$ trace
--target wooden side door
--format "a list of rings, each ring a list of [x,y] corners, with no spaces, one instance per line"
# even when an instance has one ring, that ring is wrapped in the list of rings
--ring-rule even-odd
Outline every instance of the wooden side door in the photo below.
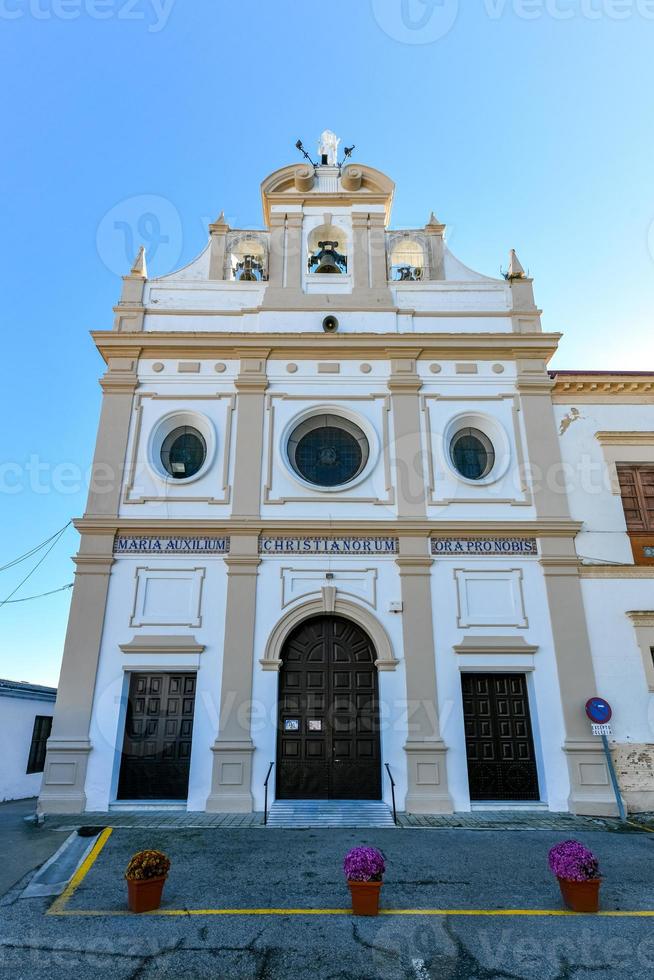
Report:
[[[189,673],[133,673],[131,676],[117,799],[152,800],[182,800],[187,799],[196,685],[196,675]]]
[[[525,674],[473,674],[463,673],[462,678],[463,705],[470,794],[472,800],[502,801],[539,800],[540,796],[530,717]]]

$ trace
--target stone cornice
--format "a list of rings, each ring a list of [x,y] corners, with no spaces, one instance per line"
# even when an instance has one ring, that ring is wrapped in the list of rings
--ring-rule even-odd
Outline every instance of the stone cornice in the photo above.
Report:
[[[579,567],[579,574],[581,578],[592,579],[654,579],[654,566],[618,565],[585,565],[581,564]]]
[[[596,438],[602,446],[654,446],[654,432],[650,431],[601,431],[594,434]]]
[[[169,309],[152,306],[133,306],[133,311],[159,317],[218,317],[241,317],[271,311],[294,313],[324,308],[325,298],[318,299],[322,294],[309,294],[293,291],[295,302],[292,306],[289,302],[236,309],[198,308],[180,308]],[[440,310],[417,310],[410,308],[394,306],[383,307],[384,312],[409,315],[418,318],[499,318],[503,319],[520,317],[534,319],[543,314],[541,309],[475,310],[476,309]],[[336,294],[339,304],[334,303],[334,294],[329,294],[328,299],[329,308],[337,312],[380,312],[380,305],[368,305],[358,297],[352,298],[352,294]],[[410,291],[408,287],[419,284],[411,283],[389,282],[388,287],[399,288],[406,294]],[[125,312],[129,309],[127,304],[114,308],[114,312]],[[436,288],[439,284],[437,280],[429,280]],[[304,306],[297,306],[299,300]],[[217,280],[222,283],[227,281]]]
[[[92,336],[104,361],[127,350],[131,356],[159,358],[184,356],[203,357],[240,358],[244,352],[251,350],[259,352],[264,349],[268,358],[319,359],[387,359],[410,346],[418,359],[508,359],[527,358],[548,361],[556,350],[561,335],[537,333],[527,334],[489,332],[464,334],[454,333],[375,334],[369,333],[326,335],[322,333],[281,333],[261,334],[234,332],[145,332],[130,334],[107,331],[93,331]]]
[[[193,635],[148,635],[136,635],[128,642],[118,645],[122,652],[128,654],[152,653],[157,654],[201,654],[205,648],[204,644],[200,644]]]
[[[631,620],[635,627],[646,627],[650,628],[654,627],[654,611],[637,611],[635,610],[626,612],[627,617]]]
[[[605,372],[576,374],[572,373],[560,374],[554,373],[554,384],[552,395],[554,401],[567,403],[573,401],[603,402],[607,400],[614,401],[640,401],[644,399],[651,401],[654,396],[654,373],[635,373],[625,374]]]
[[[74,520],[74,525],[81,534],[152,534],[181,535],[197,533],[219,532],[231,535],[299,535],[303,536],[348,535],[399,536],[422,535],[426,537],[516,536],[572,538],[582,529],[582,523],[573,520],[493,521],[432,521],[424,519],[358,520],[312,520],[300,519],[296,521],[249,518],[229,518],[222,520],[200,519],[180,519],[168,514],[165,518],[94,517],[88,515]],[[649,571],[654,576],[654,565]]]

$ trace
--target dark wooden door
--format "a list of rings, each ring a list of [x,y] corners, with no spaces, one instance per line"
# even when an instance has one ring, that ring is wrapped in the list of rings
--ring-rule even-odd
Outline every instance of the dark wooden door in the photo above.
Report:
[[[381,788],[378,688],[375,651],[369,637],[352,622],[335,616],[322,616],[305,622],[293,632],[285,644],[280,675],[277,748],[277,797],[281,799],[380,799]]]
[[[525,674],[462,674],[463,705],[470,795],[472,800],[540,800]]]
[[[187,799],[196,683],[196,674],[170,673],[133,673],[131,677],[117,799],[166,800]]]

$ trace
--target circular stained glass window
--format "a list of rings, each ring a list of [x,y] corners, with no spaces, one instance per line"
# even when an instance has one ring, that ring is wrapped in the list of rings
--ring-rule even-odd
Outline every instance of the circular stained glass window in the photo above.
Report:
[[[488,437],[478,429],[470,428],[465,428],[458,431],[454,436],[450,445],[450,454],[453,465],[462,477],[471,480],[481,480],[491,472],[495,461],[495,452],[492,444]]]
[[[369,446],[365,434],[356,424],[340,416],[324,414],[312,417],[299,424],[293,431],[288,441],[288,452],[290,463],[297,474],[313,485],[330,488],[343,485],[354,479],[365,468],[369,455]]]
[[[166,472],[174,479],[184,479],[196,475],[205,462],[207,452],[205,440],[197,429],[187,426],[176,428],[167,435],[162,445],[161,452],[161,461]]]

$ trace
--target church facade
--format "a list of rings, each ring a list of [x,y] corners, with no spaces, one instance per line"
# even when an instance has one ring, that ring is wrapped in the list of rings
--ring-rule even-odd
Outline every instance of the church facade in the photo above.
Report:
[[[609,743],[624,798],[632,810],[654,809],[654,402],[654,373],[548,372],[560,336],[543,332],[531,281],[513,252],[504,278],[493,279],[470,270],[448,250],[444,227],[434,215],[420,228],[392,229],[393,181],[372,167],[338,159],[338,140],[326,132],[316,162],[289,165],[269,175],[261,184],[264,230],[232,229],[221,215],[209,228],[209,244],[191,264],[162,278],[149,278],[143,251],[125,278],[112,329],[92,334],[104,361],[103,400],[87,510],[75,524],[81,537],[60,681],[39,806],[46,813],[160,805],[221,812],[261,811],[268,772],[270,799],[389,800],[393,776],[399,810],[426,814],[515,805],[587,814],[618,812],[602,743],[584,712],[587,699],[600,695],[613,705]]]

